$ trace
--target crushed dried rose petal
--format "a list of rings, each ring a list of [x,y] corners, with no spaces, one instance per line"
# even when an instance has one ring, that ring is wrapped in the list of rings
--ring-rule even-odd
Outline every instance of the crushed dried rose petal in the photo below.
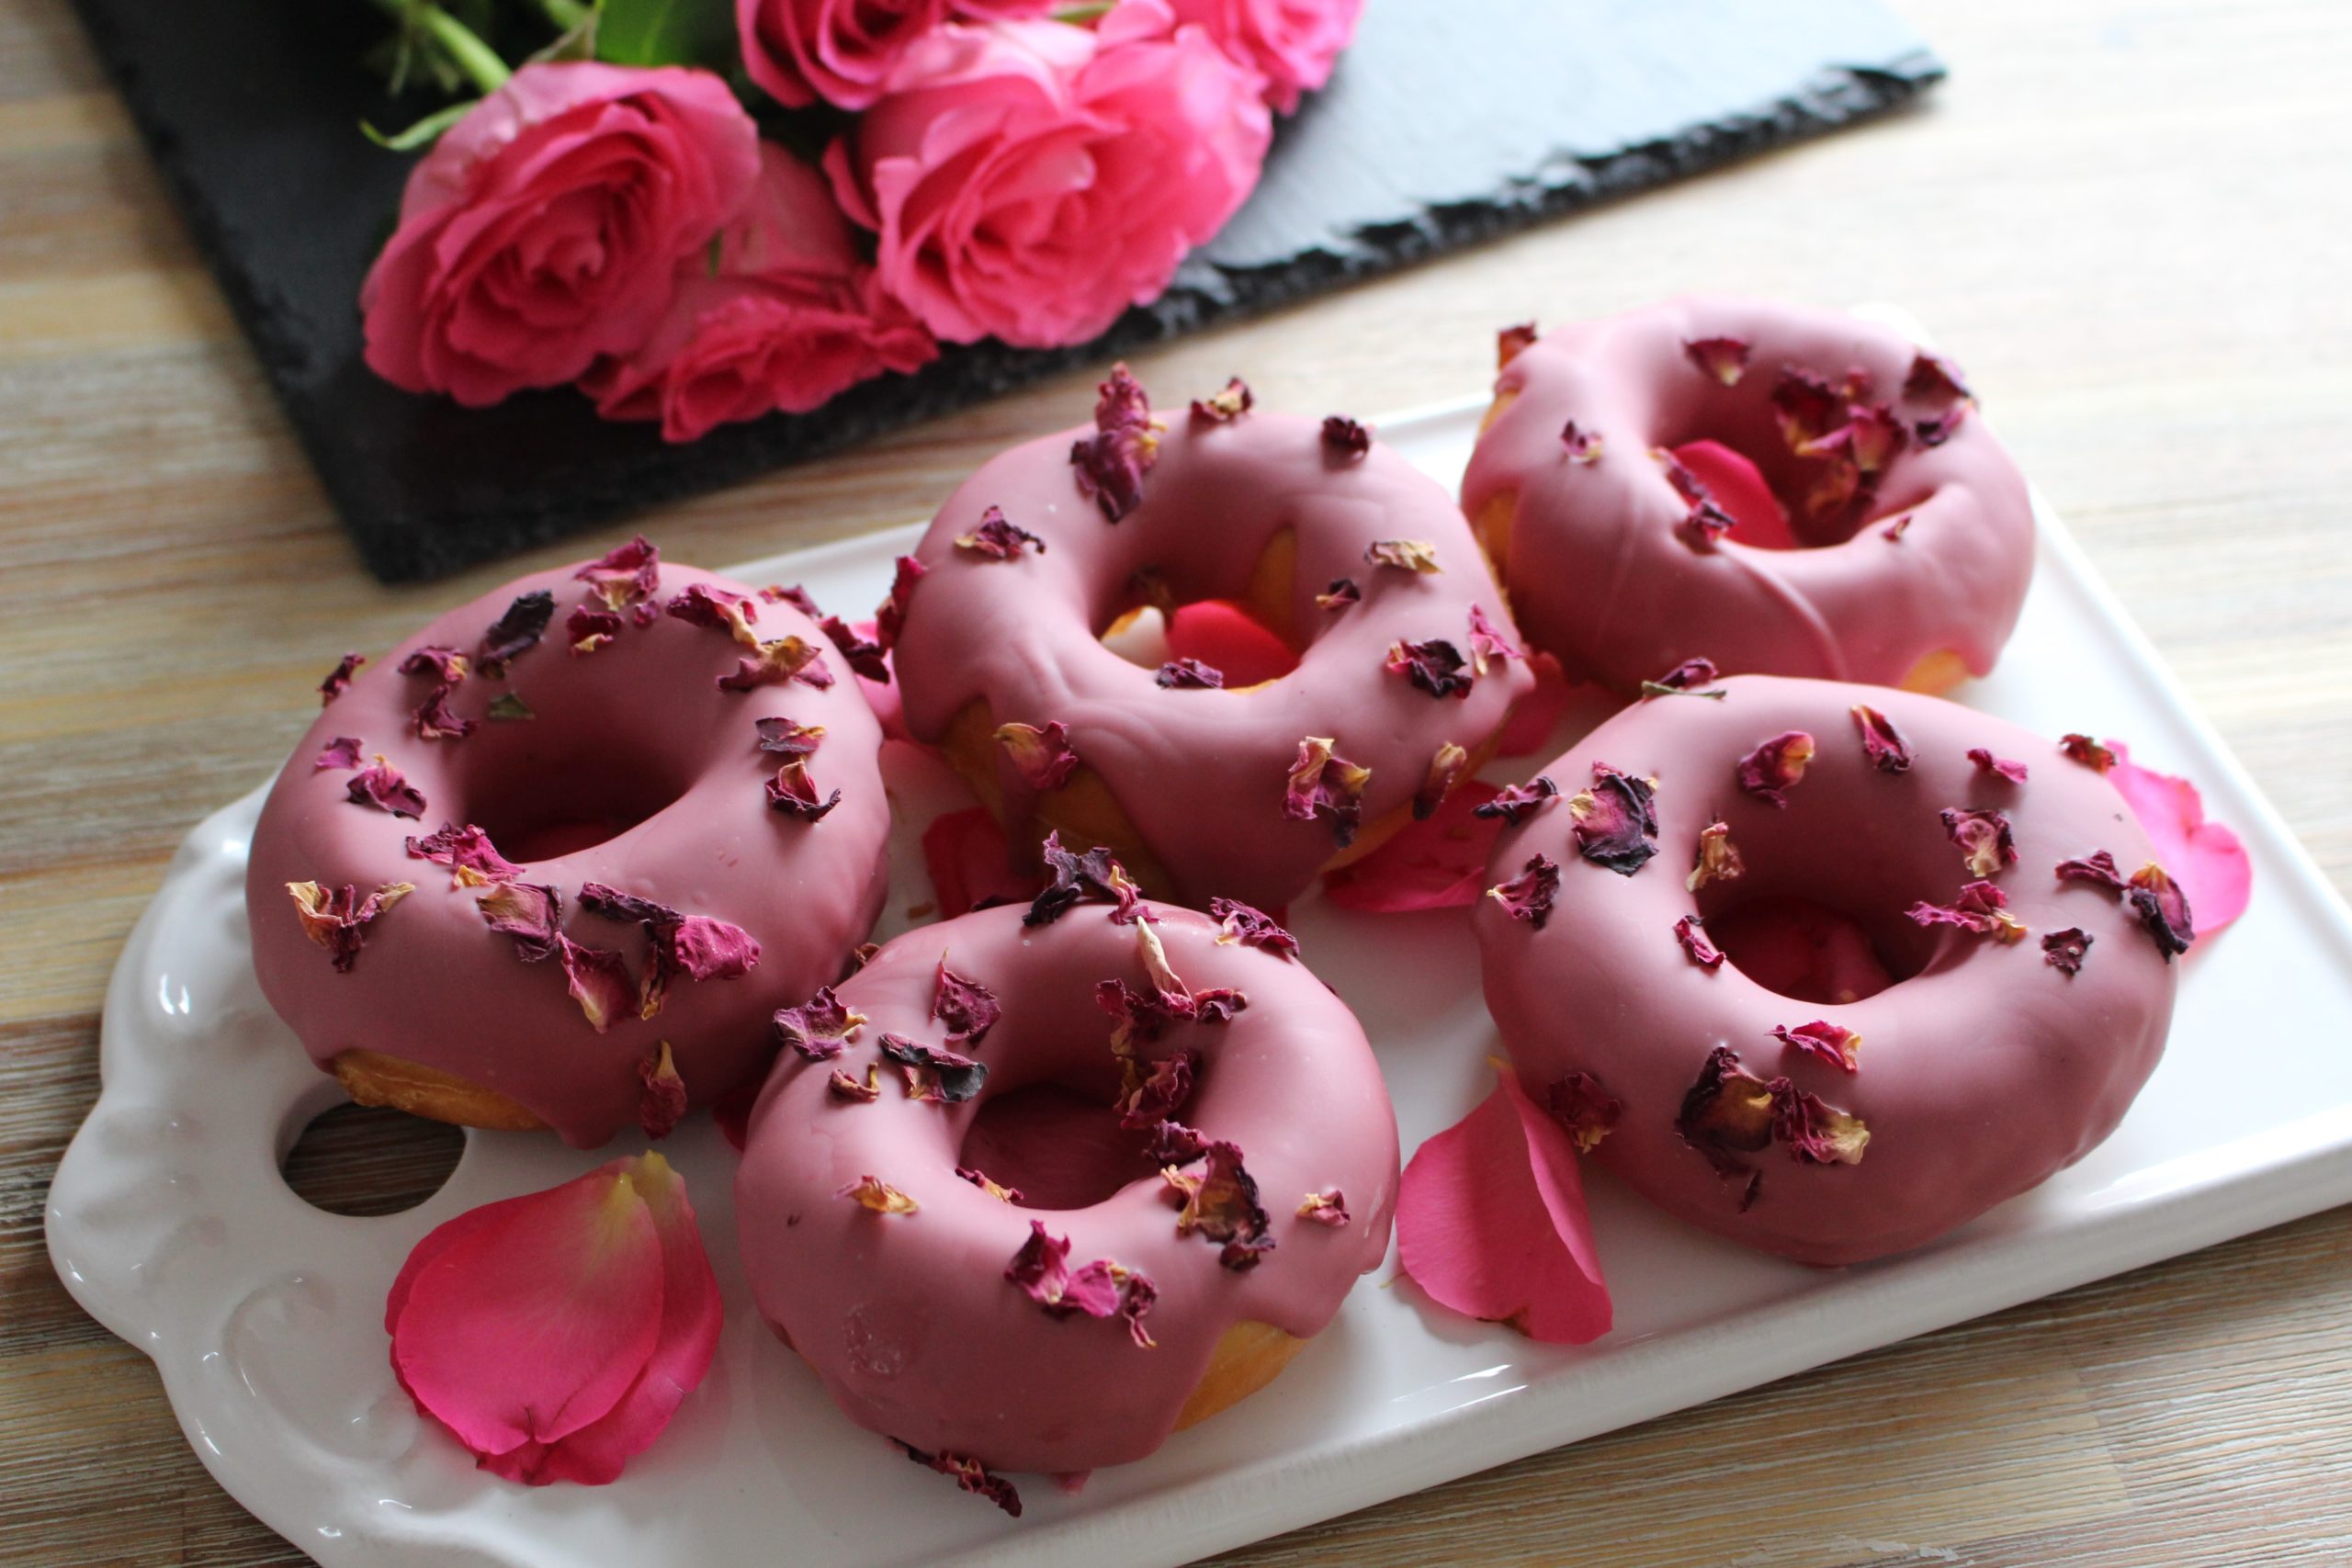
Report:
[[[1156,674],[1156,682],[1161,689],[1221,689],[1225,683],[1222,671],[1193,658],[1187,657],[1162,663]]]
[[[920,1211],[920,1203],[909,1194],[869,1174],[863,1174],[856,1180],[839,1190],[838,1195],[854,1201],[867,1210],[878,1214],[894,1215],[914,1214]]]
[[[1340,1190],[1334,1188],[1306,1193],[1295,1213],[1297,1217],[1334,1229],[1344,1227],[1350,1224],[1351,1217],[1348,1210],[1344,1194]]]
[[[2010,821],[2005,812],[1991,808],[1945,808],[1939,815],[1949,839],[1961,851],[1967,871],[1977,878],[1992,878],[2018,859]]]
[[[1035,897],[1023,920],[1025,926],[1047,925],[1081,902],[1107,902],[1114,905],[1112,920],[1121,924],[1149,918],[1139,908],[1139,890],[1107,848],[1099,845],[1081,854],[1063,848],[1057,830],[1049,832],[1041,855],[1053,881]]]
[[[330,953],[333,970],[346,974],[353,969],[368,925],[414,890],[413,884],[403,882],[379,885],[362,899],[352,884],[330,892],[313,880],[286,884],[305,936]]]
[[[2156,863],[2151,861],[2128,879],[2125,895],[2161,953],[2167,961],[2188,951],[2194,940],[2192,916],[2186,896],[2176,882]]]
[[[588,582],[591,594],[602,601],[606,610],[615,612],[649,600],[659,589],[659,550],[641,535],[575,571],[574,580]]]
[[[1880,772],[1898,775],[1909,769],[1913,759],[1911,748],[1892,721],[1877,709],[1867,705],[1856,704],[1849,709],[1860,736],[1867,759]]]
[[[1527,921],[1534,930],[1541,931],[1548,920],[1560,884],[1560,867],[1550,857],[1539,852],[1528,858],[1521,875],[1487,888],[1487,896],[1497,900],[1512,919]]]
[[[566,637],[573,656],[590,655],[612,641],[623,629],[623,622],[619,615],[583,604],[573,609],[567,617]]]
[[[1746,340],[1729,336],[1714,336],[1694,340],[1685,339],[1682,345],[1685,355],[1693,366],[1725,387],[1735,386],[1741,379],[1749,362],[1751,347]]]
[[[1482,818],[1500,818],[1510,827],[1518,827],[1548,801],[1560,795],[1559,786],[1546,774],[1539,773],[1525,783],[1503,787],[1488,799],[1473,808],[1472,816]]]
[[[820,627],[854,675],[878,684],[888,684],[891,679],[891,670],[885,658],[887,650],[877,637],[865,635],[865,631],[834,615],[820,618]]]
[[[1522,351],[1532,344],[1538,337],[1536,324],[1532,321],[1513,324],[1498,330],[1497,336],[1498,370],[1505,367]]]
[[[594,1032],[605,1033],[615,1019],[638,1013],[639,990],[630,980],[625,961],[617,952],[582,946],[559,932],[554,944],[569,991]]]
[[[960,1490],[986,1498],[1012,1517],[1019,1518],[1023,1508],[1012,1483],[989,1471],[975,1459],[945,1451],[927,1452],[898,1439],[893,1439],[912,1461],[955,1479]]]
[[[2028,782],[2029,767],[2023,762],[1998,757],[1986,748],[1970,748],[1965,755],[1983,773],[2017,784]]]
[[[2124,890],[2126,882],[2110,851],[2099,850],[2086,857],[2061,862],[2054,870],[2058,879],[2083,881],[2118,892]]]
[[[315,757],[312,764],[314,772],[333,770],[355,770],[361,766],[361,750],[363,743],[357,737],[334,737]]]
[[[1415,820],[1425,820],[1433,815],[1462,777],[1468,765],[1468,752],[1458,744],[1449,741],[1441,745],[1433,755],[1421,784],[1417,790],[1411,803],[1411,812]]]
[[[1442,569],[1437,562],[1433,545],[1426,541],[1411,539],[1375,540],[1367,547],[1363,558],[1372,566],[1424,575],[1442,573]]]
[[[1860,1119],[1824,1101],[1781,1078],[1770,1084],[1774,1134],[1789,1148],[1792,1157],[1803,1163],[1859,1165],[1871,1136]]]
[[[1412,685],[1439,699],[1449,696],[1467,700],[1475,679],[1464,656],[1452,642],[1439,638],[1419,642],[1396,641],[1388,651],[1385,667],[1389,672],[1405,675]]]
[[[1068,727],[1060,721],[1050,721],[1043,728],[1017,722],[1001,725],[993,735],[1025,784],[1032,789],[1041,791],[1057,790],[1067,784],[1079,765],[1080,758],[1069,743]]]
[[[470,671],[470,662],[465,654],[453,648],[437,645],[428,645],[417,649],[401,660],[396,671],[402,675],[431,677],[446,686],[453,686],[467,679]]]
[[[929,1017],[947,1025],[949,1043],[977,1048],[1002,1015],[1002,1007],[989,988],[948,968],[944,955],[937,967],[934,995]]]
[[[820,799],[805,757],[790,757],[764,786],[771,808],[805,822],[814,823],[821,819],[840,803],[842,793],[837,788]]]
[[[1100,387],[1094,416],[1095,433],[1074,442],[1070,457],[1080,494],[1094,501],[1105,520],[1114,525],[1133,511],[1142,501],[1144,475],[1157,463],[1159,424],[1152,418],[1148,393],[1121,362]]]
[[[1948,924],[1975,934],[1989,935],[2005,943],[2014,942],[2026,935],[2026,927],[2007,909],[2007,896],[1990,882],[1981,880],[1964,884],[1952,906],[1939,906],[1921,901],[1916,902],[1905,911],[1908,918],[1922,927]]]
[[[502,880],[492,883],[476,899],[477,906],[491,931],[511,938],[516,956],[526,963],[537,963],[554,955],[559,949],[562,906],[560,891],[552,886]]]
[[[662,1039],[654,1052],[638,1065],[641,1084],[639,1109],[639,1127],[650,1140],[666,1138],[687,1111],[688,1099],[686,1088],[675,1066],[671,1043]]]
[[[1566,422],[1560,434],[1564,456],[1571,462],[1584,466],[1589,466],[1600,460],[1604,450],[1603,438],[1599,433],[1581,429],[1576,421],[1572,419]]]
[[[790,1048],[808,1061],[822,1061],[837,1056],[868,1020],[842,1001],[831,987],[820,987],[808,1001],[796,1007],[779,1010],[773,1015],[772,1025],[778,1045]]]
[[[839,1067],[831,1070],[828,1080],[829,1094],[835,1099],[854,1103],[872,1103],[879,1099],[880,1090],[878,1065],[869,1064],[863,1081]]]
[[[769,716],[755,720],[756,745],[760,751],[804,759],[814,754],[827,731],[822,726],[803,726],[787,717]]]
[[[1300,950],[1296,938],[1272,919],[1251,906],[1231,899],[1213,897],[1209,901],[1209,913],[1221,923],[1216,942],[1219,945],[1238,943],[1263,951],[1285,959],[1296,959]]]
[[[1145,1130],[1175,1117],[1188,1100],[1195,1082],[1198,1054],[1183,1048],[1147,1064],[1136,1055],[1131,1048],[1119,1054],[1123,1073],[1122,1091],[1113,1104],[1124,1130]],[[1114,1037],[1114,1053],[1121,1042]]]
[[[893,647],[902,629],[914,587],[929,570],[921,559],[912,556],[903,555],[896,558],[892,585],[888,596],[876,612],[876,639],[886,650]]]
[[[357,772],[347,783],[347,797],[352,803],[373,807],[401,818],[419,818],[426,808],[425,796],[379,756],[369,766]]]
[[[1973,400],[1973,396],[1955,367],[1937,355],[1921,351],[1916,354],[1902,388],[1902,397],[1907,401],[1922,401],[1939,406],[1960,400]]]
[[[1640,693],[1643,699],[1658,696],[1689,695],[1720,700],[1728,694],[1725,690],[1714,685],[1719,674],[1718,668],[1711,659],[1695,657],[1685,660],[1660,677],[1642,682]]]
[[[477,648],[475,659],[484,675],[492,678],[503,676],[510,662],[540,641],[551,623],[555,607],[553,592],[544,589],[518,594],[485,631]]]
[[[1737,763],[1736,774],[1739,786],[1747,793],[1780,808],[1787,806],[1786,790],[1800,782],[1815,751],[1814,738],[1806,732],[1792,729],[1761,743]]]
[[[2087,950],[2094,939],[2080,928],[2075,927],[2047,933],[2041,939],[2046,964],[2070,977],[2080,971]]]
[[[2060,749],[2067,758],[2104,774],[2115,766],[2118,758],[2110,749],[2086,734],[2071,732],[2061,737]]]
[[[1322,445],[1328,460],[1344,463],[1359,461],[1369,454],[1373,444],[1372,428],[1348,416],[1335,414],[1326,417],[1321,427]]]
[[[1229,423],[1254,407],[1254,395],[1241,377],[1230,378],[1224,389],[1206,399],[1194,399],[1191,405],[1191,412],[1195,419],[1215,423]]]
[[[319,686],[322,707],[331,703],[347,690],[357,669],[368,661],[364,655],[356,651],[345,653]]]
[[[447,703],[452,688],[445,684],[435,686],[424,703],[415,709],[412,716],[413,728],[419,739],[430,741],[446,739],[461,739],[470,734],[477,726],[475,721],[458,716],[449,707]]]
[[[1690,960],[1711,973],[1724,962],[1725,955],[1702,933],[1703,918],[1694,914],[1682,916],[1674,923],[1674,934]]]
[[[1795,1027],[1775,1026],[1771,1032],[1783,1044],[1814,1056],[1851,1074],[1859,1071],[1859,1050],[1862,1040],[1856,1032],[1826,1021],[1817,1020]]]
[[[793,634],[770,642],[756,642],[756,654],[741,659],[736,671],[716,678],[717,688],[734,693],[746,693],[758,687],[797,680],[818,690],[832,686],[835,679],[824,662],[821,649]]]
[[[933,1047],[887,1031],[879,1036],[879,1049],[885,1057],[901,1067],[909,1099],[945,1103],[963,1103],[978,1093],[989,1071],[986,1065],[952,1051]]]
[[[1473,670],[1476,674],[1485,675],[1490,661],[1499,660],[1526,659],[1525,649],[1512,641],[1488,616],[1482,606],[1474,603],[1468,613],[1468,635]]]
[[[1287,775],[1283,804],[1286,818],[1308,822],[1319,816],[1329,818],[1337,842],[1342,849],[1351,843],[1361,821],[1362,797],[1372,771],[1336,755],[1331,738],[1306,737],[1300,741],[1298,755]]]
[[[1040,557],[1049,548],[1043,538],[1010,522],[1000,506],[989,505],[973,530],[956,538],[953,544],[957,550],[984,560],[1009,561],[1019,556],[1024,547],[1032,547]]]
[[[1316,604],[1327,613],[1333,613],[1360,603],[1362,598],[1361,589],[1351,578],[1341,577],[1331,580],[1324,592],[1317,595]]]
[[[1581,857],[1626,877],[1636,874],[1657,852],[1656,837],[1658,828],[1654,805],[1655,787],[1648,780],[1630,775],[1599,761],[1592,764],[1593,786],[1569,798],[1566,806],[1574,820],[1572,834]]]
[[[1019,1190],[999,1184],[976,1168],[959,1166],[955,1168],[955,1174],[960,1179],[980,1189],[990,1196],[1009,1204],[1019,1204],[1024,1196]]]
[[[1770,1086],[1740,1066],[1740,1058],[1731,1047],[1718,1045],[1711,1051],[1677,1111],[1676,1130],[1685,1142],[1703,1155],[1720,1176],[1746,1176],[1751,1169],[1743,1156],[1763,1150],[1770,1144],[1775,1127]]]
[[[1589,1153],[1608,1136],[1622,1118],[1623,1108],[1622,1101],[1606,1092],[1596,1077],[1584,1071],[1573,1071],[1551,1085],[1546,1094],[1546,1104],[1552,1114],[1568,1133],[1578,1154]]]

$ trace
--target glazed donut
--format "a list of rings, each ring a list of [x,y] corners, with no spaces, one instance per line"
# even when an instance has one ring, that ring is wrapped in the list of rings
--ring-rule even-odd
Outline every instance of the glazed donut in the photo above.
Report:
[[[1939,692],[1990,669],[2017,620],[2032,569],[2034,523],[2024,480],[1951,367],[1891,330],[1842,314],[1742,299],[1687,298],[1527,339],[1506,333],[1496,396],[1464,479],[1463,499],[1530,638],[1568,668],[1623,693],[1699,654],[1728,671],[1824,677]]]
[[[1754,675],[1723,681],[1721,698],[1659,697],[1623,711],[1544,770],[1561,795],[1534,786],[1513,795],[1526,820],[1499,839],[1490,871],[1498,886],[1476,914],[1487,1000],[1524,1088],[1563,1112],[1605,1166],[1675,1216],[1748,1246],[1815,1265],[1848,1264],[1922,1246],[2080,1158],[2111,1133],[2161,1055],[2190,919],[2122,798],[2098,771],[2011,724],[1922,694]],[[1806,962],[1768,939],[1775,927],[1805,934]]]
[[[1278,908],[1328,865],[1367,852],[1417,810],[1425,813],[1484,759],[1513,702],[1533,686],[1496,587],[1464,520],[1442,489],[1355,423],[1253,412],[1240,385],[1158,425],[1123,367],[1105,385],[1095,427],[1028,443],[993,458],[953,494],[915,551],[884,615],[912,734],[944,750],[1020,843],[1057,829],[1073,841],[1108,846],[1150,894],[1196,905],[1212,893]],[[1238,600],[1296,652],[1294,671],[1247,687],[1192,660],[1145,669],[1104,646],[1102,634],[1145,606],[1167,607]]]
[[[327,705],[274,784],[253,836],[246,888],[255,971],[269,1003],[353,1098],[461,1124],[515,1129],[551,1126],[570,1144],[593,1147],[633,1120],[658,1135],[683,1111],[757,1082],[774,1053],[767,1020],[776,1006],[837,976],[881,908],[888,809],[878,771],[879,727],[845,672],[828,666],[822,633],[796,609],[712,574],[661,562],[641,540],[602,561],[529,575],[432,622],[373,668],[330,676]]]
[[[1355,1280],[1385,1257],[1398,1175],[1397,1133],[1379,1068],[1351,1010],[1293,956],[1295,943],[1261,914],[1220,904],[1221,920],[1168,906],[1080,907],[1035,927],[1018,906],[979,910],[888,942],[856,976],[794,1014],[784,1054],[754,1109],[735,1191],[741,1255],[757,1308],[857,1424],[921,1450],[1009,1470],[1068,1472],[1143,1458],[1169,1435],[1259,1388],[1333,1317]]]

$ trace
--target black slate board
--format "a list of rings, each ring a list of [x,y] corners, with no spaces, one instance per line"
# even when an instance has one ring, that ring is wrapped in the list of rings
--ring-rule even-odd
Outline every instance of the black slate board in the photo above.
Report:
[[[358,62],[383,20],[364,0],[76,0],[87,24],[368,568],[387,581],[432,577],[944,412],[1000,390],[1230,316],[1255,311],[1836,127],[1899,105],[1941,77],[1942,67],[1908,27],[1869,0],[1374,0],[1333,84],[1283,126],[1253,199],[1152,308],[1133,310],[1099,343],[1062,352],[955,348],[916,376],[867,383],[815,412],[725,428],[687,447],[664,446],[650,425],[606,424],[570,389],[527,394],[484,412],[402,393],[375,379],[362,364],[356,288],[390,226],[407,163],[366,142],[356,123],[403,124],[417,109],[387,103]]]

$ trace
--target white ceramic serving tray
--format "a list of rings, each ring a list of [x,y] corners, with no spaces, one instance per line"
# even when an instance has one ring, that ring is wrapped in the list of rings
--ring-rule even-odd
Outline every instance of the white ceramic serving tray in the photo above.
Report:
[[[95,1317],[150,1355],[198,1457],[232,1495],[326,1564],[474,1562],[551,1568],[763,1562],[800,1565],[1176,1563],[2352,1200],[2352,1080],[2341,1069],[2352,1026],[2352,918],[2045,510],[2034,590],[1997,674],[1956,694],[2049,736],[2075,728],[2128,739],[2140,761],[2192,777],[2253,853],[2256,894],[2245,917],[2189,955],[2167,1056],[2116,1135],[2080,1165],[1918,1255],[1838,1272],[1809,1271],[1682,1228],[1597,1174],[1587,1179],[1619,1326],[1590,1348],[1547,1347],[1435,1309],[1389,1266],[1359,1285],[1337,1322],[1263,1394],[1071,1494],[1023,1475],[1026,1517],[1013,1522],[849,1424],[753,1314],[734,1263],[730,1151],[703,1118],[666,1145],[687,1179],[726,1297],[728,1320],[716,1366],[662,1439],[609,1488],[519,1488],[476,1470],[458,1444],[416,1415],[388,1371],[381,1302],[401,1260],[430,1228],[479,1203],[557,1183],[596,1161],[543,1136],[473,1133],[447,1186],[423,1206],[388,1218],[340,1218],[309,1207],[281,1182],[278,1159],[311,1118],[340,1099],[265,1005],[250,973],[241,879],[259,791],[200,824],[183,847],[115,970],[102,1029],[103,1094],[59,1168],[47,1224],[55,1268]],[[1308,960],[1361,1014],[1384,1064],[1408,1150],[1464,1114],[1491,1085],[1492,1035],[1464,913],[1354,917],[1307,896],[1291,909]],[[910,528],[746,565],[748,581],[802,581],[826,604],[876,604]],[[1380,434],[1451,487],[1470,448],[1477,409],[1468,402],[1380,422]],[[928,893],[908,886],[893,898],[897,918]]]

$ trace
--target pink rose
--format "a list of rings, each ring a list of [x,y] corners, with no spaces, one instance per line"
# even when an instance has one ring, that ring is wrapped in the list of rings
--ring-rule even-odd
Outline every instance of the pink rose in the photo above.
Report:
[[[746,213],[718,237],[717,268],[702,252],[680,264],[676,291],[646,342],[632,353],[600,363],[581,383],[607,419],[660,419],[665,440],[691,442],[718,423],[815,408],[851,385],[889,370],[909,371],[937,356],[932,334],[881,290],[871,268],[857,262],[848,228],[820,175],[770,143],[760,145],[760,176]]]
[[[1266,101],[1281,114],[1296,110],[1302,91],[1320,87],[1329,80],[1340,53],[1351,39],[1363,7],[1363,0],[1169,0],[1179,22],[1201,26],[1231,56],[1256,68],[1266,80]]]
[[[1163,0],[1124,0],[1091,30],[1048,20],[945,27],[910,51],[891,89],[827,155],[827,167],[852,217],[879,232],[877,265],[883,286],[943,338],[964,343],[990,335],[1022,347],[1083,343],[1107,329],[1125,307],[1157,299],[1188,250],[1215,234],[1255,186],[1272,130],[1258,75],[1228,59],[1201,28],[1176,28]]]
[[[668,307],[679,258],[698,252],[745,201],[758,173],[756,129],[718,77],[674,68],[641,70],[578,62],[526,66],[446,133],[407,180],[399,228],[371,269],[362,291],[368,366],[390,382],[413,391],[446,391],[469,407],[493,404],[517,389],[571,381],[601,355],[634,349]]]
[[[881,96],[891,74],[913,46],[949,19],[978,21],[1039,15],[1052,0],[736,0],[739,38],[747,71],[756,84],[787,107],[805,107],[821,100],[847,109],[864,109]]]

